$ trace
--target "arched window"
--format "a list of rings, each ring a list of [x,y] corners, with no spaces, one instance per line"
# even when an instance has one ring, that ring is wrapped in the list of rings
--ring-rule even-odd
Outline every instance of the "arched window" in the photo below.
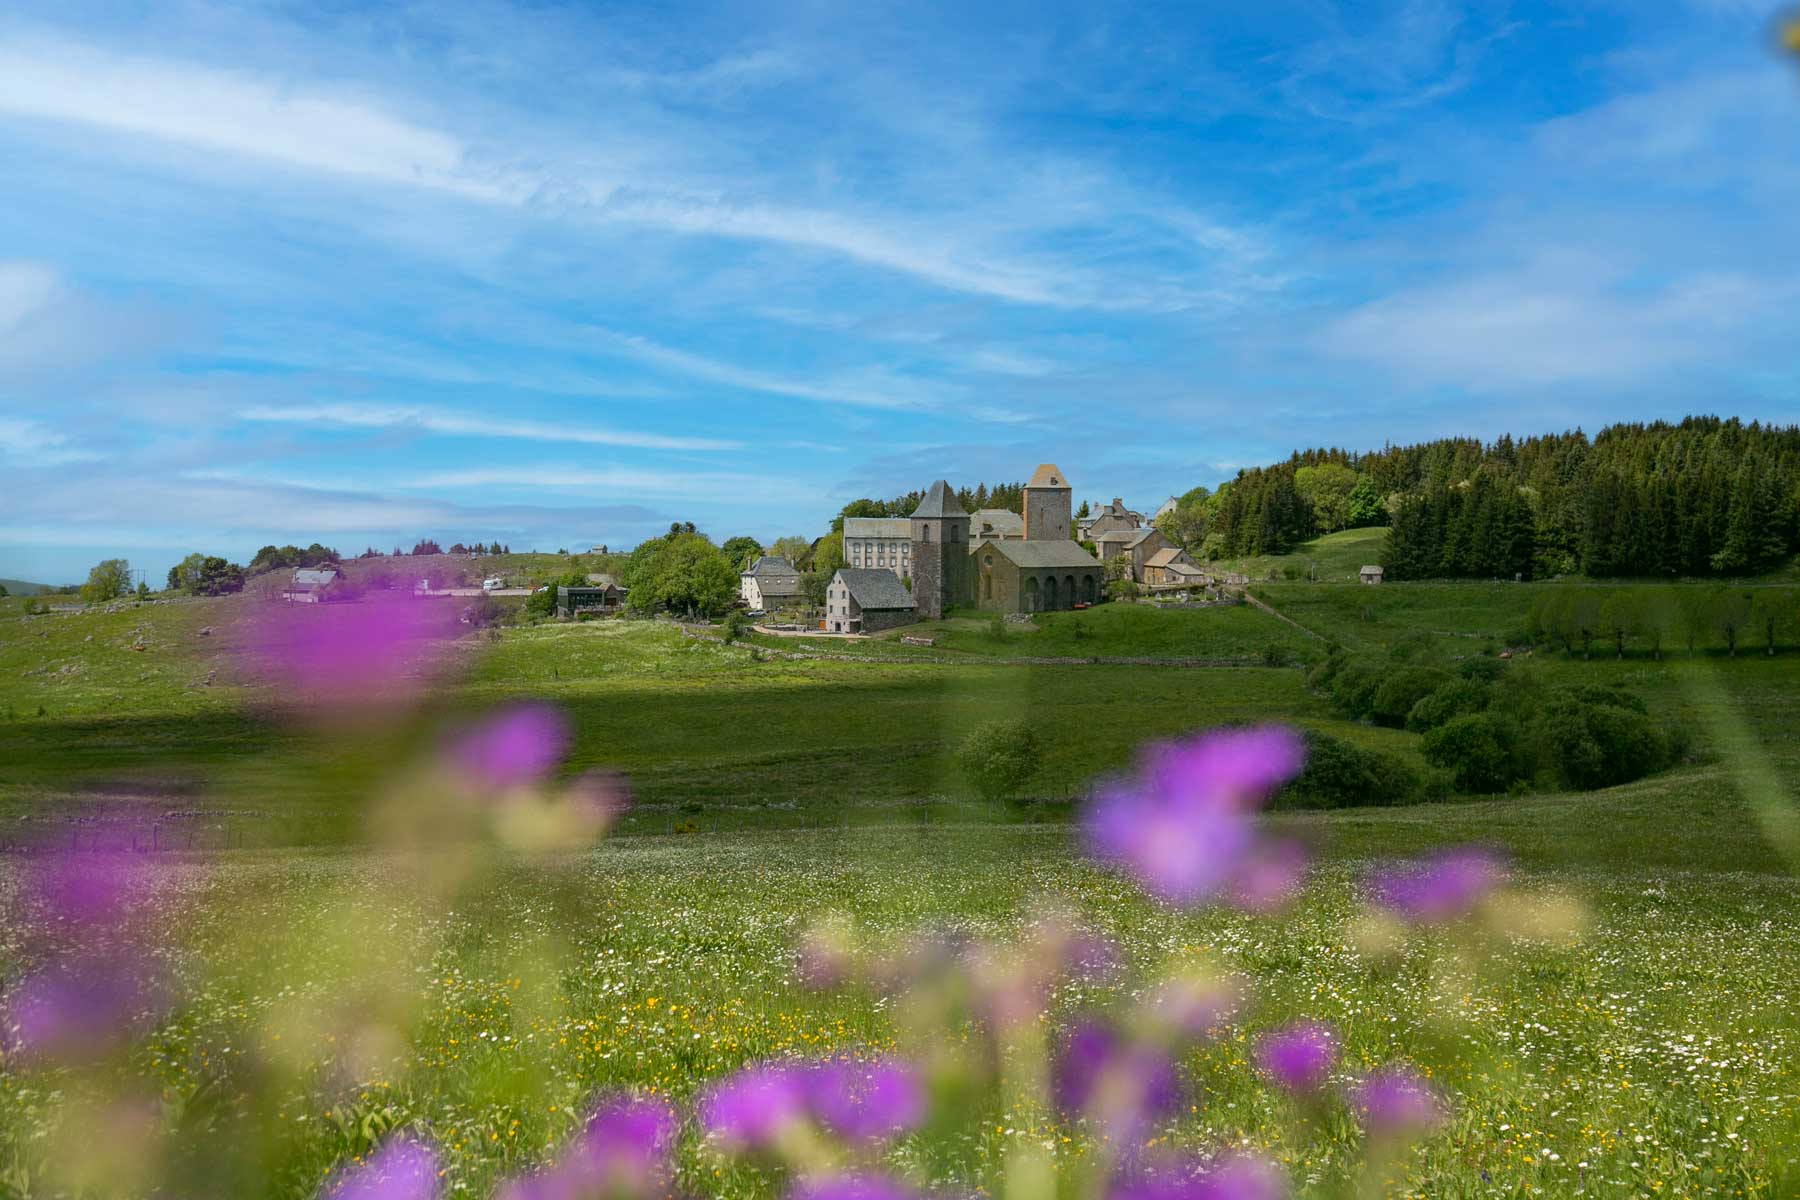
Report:
[[[1064,592],[1065,602],[1072,606],[1077,601],[1076,582],[1075,578],[1072,574],[1065,577],[1064,584]]]
[[[1085,576],[1084,599],[1091,604],[1097,601],[1097,585],[1095,576],[1091,573]]]
[[[928,543],[932,541],[931,532],[931,527],[927,524],[921,526],[921,541]]]
[[[1052,575],[1045,580],[1043,596],[1044,609],[1053,611],[1059,607],[1058,596],[1058,586],[1056,578]]]
[[[1024,602],[1023,607],[1024,611],[1031,612],[1038,610],[1038,580],[1034,577],[1027,577],[1024,582],[1023,595]]]

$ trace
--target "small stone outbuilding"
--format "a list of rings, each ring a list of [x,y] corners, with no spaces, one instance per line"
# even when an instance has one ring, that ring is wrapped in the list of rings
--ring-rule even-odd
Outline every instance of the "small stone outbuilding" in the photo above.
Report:
[[[833,633],[871,633],[915,623],[918,619],[918,606],[912,594],[892,569],[878,568],[841,568],[834,576],[827,589],[826,610],[826,631]]]
[[[317,603],[338,597],[332,593],[338,590],[340,579],[339,572],[331,568],[299,568],[294,570],[290,581],[282,593],[282,599],[294,603]]]
[[[1361,583],[1369,585],[1376,585],[1382,583],[1384,578],[1384,568],[1379,565],[1365,565],[1360,568],[1359,577]]]

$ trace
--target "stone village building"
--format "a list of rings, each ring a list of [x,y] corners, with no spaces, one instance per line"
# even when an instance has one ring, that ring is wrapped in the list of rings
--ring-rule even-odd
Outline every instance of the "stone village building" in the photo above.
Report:
[[[864,569],[887,568],[900,578],[910,578],[912,573],[912,521],[908,518],[881,518],[847,517],[842,525],[844,563],[851,568]]]
[[[740,573],[740,596],[749,609],[772,611],[779,608],[802,603],[806,596],[800,573],[785,557],[762,555]]]
[[[825,631],[840,634],[871,633],[914,623],[918,619],[917,604],[912,594],[893,571],[881,568],[841,568],[834,576],[827,588]]]
[[[1024,487],[1022,515],[983,513],[979,535],[944,480],[935,481],[909,519],[909,542],[906,554],[897,556],[891,547],[883,555],[891,565],[897,558],[909,571],[914,619],[937,620],[951,609],[972,607],[1006,614],[1049,611],[1098,602],[1103,593],[1103,567],[1072,538],[1071,488],[1058,467],[1043,463]],[[869,604],[855,597],[856,587],[871,587],[850,578],[869,570],[869,545],[891,535],[885,519],[845,519],[846,555],[851,565],[839,572],[828,591],[827,630],[845,633],[853,620],[861,621],[857,631],[870,632]],[[907,622],[892,605],[878,608],[883,629]],[[863,546],[861,567],[850,554],[853,521],[859,522],[853,541]],[[887,572],[898,585],[901,571],[890,565]],[[830,595],[841,597],[834,613]],[[852,617],[853,606],[865,615]]]

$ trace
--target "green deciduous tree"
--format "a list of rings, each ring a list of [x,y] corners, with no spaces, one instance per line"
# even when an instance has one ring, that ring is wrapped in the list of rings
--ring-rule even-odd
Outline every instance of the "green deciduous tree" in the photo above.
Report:
[[[956,762],[963,775],[981,798],[990,802],[1011,798],[1036,774],[1039,764],[1037,734],[1027,722],[1016,720],[990,721],[976,728],[956,747]]]
[[[79,593],[83,601],[90,604],[107,602],[124,595],[130,586],[130,570],[128,561],[122,558],[114,558],[102,561],[91,569],[87,581],[82,586]]]

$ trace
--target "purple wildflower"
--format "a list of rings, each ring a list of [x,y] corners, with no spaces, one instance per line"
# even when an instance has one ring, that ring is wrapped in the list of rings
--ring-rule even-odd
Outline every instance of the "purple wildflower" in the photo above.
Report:
[[[1176,1111],[1180,1102],[1180,1088],[1174,1060],[1161,1048],[1128,1042],[1115,1029],[1090,1019],[1079,1023],[1069,1031],[1053,1065],[1052,1084],[1055,1102],[1064,1113],[1087,1115],[1097,1121],[1122,1144],[1137,1141],[1147,1123]]]
[[[1500,860],[1490,852],[1476,848],[1462,848],[1443,853],[1418,866],[1386,872],[1374,880],[1374,896],[1380,904],[1405,919],[1426,923],[1452,920],[1468,913],[1497,884],[1502,872]]]
[[[665,1101],[654,1098],[627,1098],[612,1101],[598,1108],[563,1155],[552,1167],[507,1182],[497,1194],[497,1200],[585,1200],[602,1196],[617,1200],[661,1194],[670,1176],[670,1154],[678,1127],[674,1111]]]
[[[400,1137],[385,1142],[363,1162],[344,1170],[326,1192],[327,1200],[430,1200],[439,1194],[437,1155],[431,1148],[410,1138]]]
[[[488,717],[458,739],[451,752],[455,765],[482,787],[501,789],[532,783],[547,774],[564,755],[570,738],[569,721],[557,710],[545,705],[530,704],[513,707]]]
[[[804,1072],[790,1065],[758,1063],[712,1086],[702,1100],[699,1109],[700,1122],[710,1135],[733,1147],[768,1148],[808,1113],[808,1098]]]
[[[355,602],[312,605],[266,605],[253,618],[247,649],[247,666],[261,681],[281,686],[285,698],[357,709],[407,699],[419,692],[441,657],[441,650],[459,631],[453,606],[432,601],[373,593]]]
[[[43,904],[46,917],[55,922],[74,926],[83,931],[109,931],[142,910],[148,898],[150,876],[118,853],[58,851],[32,879],[31,890]]]
[[[1351,1090],[1351,1101],[1372,1137],[1400,1137],[1422,1133],[1439,1124],[1445,1117],[1445,1104],[1436,1089],[1414,1071],[1404,1067],[1389,1067],[1370,1073]]]
[[[0,1025],[8,1051],[26,1060],[89,1061],[115,1049],[157,1018],[165,999],[147,962],[133,954],[85,953],[61,959],[16,984],[0,1008]]]
[[[871,1174],[862,1174],[800,1180],[789,1192],[789,1200],[913,1200],[918,1194],[913,1188],[888,1176]]]
[[[1170,903],[1189,907],[1208,898],[1229,880],[1256,843],[1251,814],[1269,790],[1299,770],[1304,744],[1290,731],[1276,726],[1256,729],[1220,731],[1151,750],[1135,780],[1109,782],[1096,794],[1083,821],[1089,853],[1126,870],[1150,893]]]
[[[1265,1075],[1284,1088],[1294,1093],[1314,1093],[1323,1087],[1338,1059],[1338,1048],[1334,1037],[1326,1027],[1315,1023],[1303,1022],[1266,1034],[1257,1044],[1255,1056],[1258,1067]]]
[[[926,1105],[924,1090],[917,1071],[908,1064],[893,1060],[864,1061],[832,1060],[818,1064],[808,1073],[807,1086],[811,1110],[825,1128],[853,1141],[872,1141],[914,1129],[924,1118]]]

